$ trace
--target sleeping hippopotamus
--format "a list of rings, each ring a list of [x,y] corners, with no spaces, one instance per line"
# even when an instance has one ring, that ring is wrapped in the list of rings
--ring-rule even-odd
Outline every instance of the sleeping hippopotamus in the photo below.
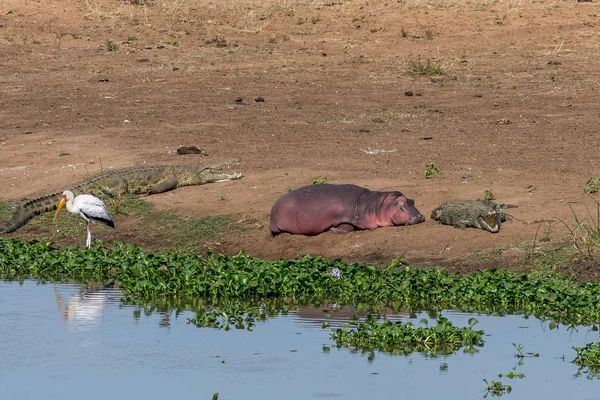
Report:
[[[313,184],[295,190],[284,195],[275,202],[271,210],[270,219],[270,229],[273,236],[282,233],[287,233],[313,236],[329,230],[335,233],[347,233],[354,230],[371,229],[388,226],[417,224],[425,220],[424,216],[415,208],[413,200],[408,199],[399,192],[385,192],[371,191],[365,188],[350,184]]]

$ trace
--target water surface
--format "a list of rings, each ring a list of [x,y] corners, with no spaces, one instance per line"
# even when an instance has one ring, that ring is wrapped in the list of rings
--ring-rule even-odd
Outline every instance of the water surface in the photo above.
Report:
[[[155,399],[174,398],[211,399],[214,392],[219,392],[219,399],[320,399],[325,398],[358,399],[374,398],[385,399],[482,399],[485,393],[483,379],[497,380],[498,374],[515,370],[527,374],[525,379],[499,379],[513,386],[513,393],[503,396],[510,399],[561,399],[565,398],[600,399],[600,380],[574,376],[578,368],[570,362],[576,355],[572,347],[599,340],[599,335],[588,327],[549,329],[547,322],[515,316],[501,317],[474,315],[480,321],[476,328],[485,330],[485,346],[476,354],[459,353],[450,356],[426,357],[417,352],[405,357],[378,353],[369,361],[368,354],[336,348],[330,339],[329,330],[320,328],[324,319],[347,321],[352,313],[334,312],[330,318],[310,307],[256,324],[253,331],[198,328],[185,322],[195,313],[140,313],[140,306],[122,304],[120,290],[65,284],[38,284],[34,280],[22,283],[0,281],[0,385],[3,399],[104,399],[108,397]],[[519,367],[511,343],[522,343],[525,351],[540,352],[540,358],[526,358]],[[448,311],[441,313],[458,326],[467,326],[471,314]],[[414,324],[427,314],[419,314]],[[401,315],[403,321],[411,320]]]

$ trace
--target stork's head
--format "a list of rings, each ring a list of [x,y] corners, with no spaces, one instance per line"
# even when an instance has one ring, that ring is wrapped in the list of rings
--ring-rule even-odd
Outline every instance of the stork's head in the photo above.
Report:
[[[59,213],[63,207],[68,201],[72,201],[74,197],[74,195],[71,191],[65,190],[62,194],[61,199],[58,205],[53,221],[54,224],[56,220],[59,214]]]

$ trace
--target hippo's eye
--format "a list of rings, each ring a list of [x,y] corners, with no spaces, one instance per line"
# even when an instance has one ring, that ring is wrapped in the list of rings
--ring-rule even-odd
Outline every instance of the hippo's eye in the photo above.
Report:
[[[496,227],[497,221],[497,217],[495,213],[491,213],[487,215],[482,217],[482,219],[488,226],[492,228]]]

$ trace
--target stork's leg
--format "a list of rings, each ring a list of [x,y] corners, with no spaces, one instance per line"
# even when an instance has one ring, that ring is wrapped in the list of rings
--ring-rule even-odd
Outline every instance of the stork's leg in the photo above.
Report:
[[[91,248],[91,244],[92,240],[90,227],[90,223],[88,220],[87,227],[87,237],[86,246],[89,248]]]

